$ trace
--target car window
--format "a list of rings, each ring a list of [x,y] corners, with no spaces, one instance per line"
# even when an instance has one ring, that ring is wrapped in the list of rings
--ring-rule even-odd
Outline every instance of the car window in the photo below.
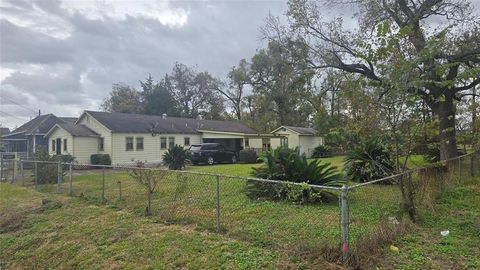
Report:
[[[199,151],[203,148],[202,147],[201,145],[194,145],[190,146],[189,150],[194,151]]]
[[[221,145],[218,145],[217,148],[218,150],[223,151],[224,149],[225,148]]]

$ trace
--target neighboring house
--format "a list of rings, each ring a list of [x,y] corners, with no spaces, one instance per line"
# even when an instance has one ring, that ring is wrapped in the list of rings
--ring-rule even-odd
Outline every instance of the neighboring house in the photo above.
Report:
[[[44,136],[56,123],[65,123],[74,121],[74,118],[68,117],[58,117],[52,114],[38,116],[12,131],[11,133],[1,136],[0,140],[6,152],[17,152],[20,157],[29,159],[33,157],[33,153],[42,146],[45,150],[48,146],[48,142]]]
[[[325,144],[324,143],[323,137],[317,135],[317,131],[313,128],[309,128],[289,126],[282,126],[270,132],[281,137],[280,141],[280,145],[292,148],[298,147],[300,152],[301,153],[307,155],[307,157],[310,157],[315,147]]]
[[[49,142],[49,154],[72,154],[79,163],[90,163],[90,155],[95,154],[109,154],[113,164],[122,164],[140,161],[155,163],[161,162],[163,154],[170,148],[177,144],[188,148],[191,144],[196,144],[204,142],[215,142],[222,143],[227,150],[238,151],[245,148],[245,142],[261,147],[261,135],[255,130],[239,122],[233,121],[224,121],[208,120],[149,115],[85,111],[73,125],[54,125],[45,136]],[[262,134],[268,137],[276,137],[271,134]]]
[[[226,149],[237,152],[244,149],[268,150],[280,146],[285,139],[284,135],[275,133],[260,134],[255,130],[237,121],[225,121],[170,117],[164,114],[163,116],[91,111],[84,111],[74,124],[56,124],[45,135],[49,145],[48,147],[50,155],[61,154],[69,154],[75,157],[78,163],[90,163],[90,155],[95,154],[109,154],[113,164],[126,164],[141,161],[151,163],[158,163],[162,161],[162,156],[167,150],[175,145],[179,145],[188,148],[191,144],[208,143],[221,143]],[[300,143],[314,147],[318,145],[317,136],[305,136],[302,132]],[[296,133],[290,135],[293,144]],[[289,147],[297,146],[289,143]]]

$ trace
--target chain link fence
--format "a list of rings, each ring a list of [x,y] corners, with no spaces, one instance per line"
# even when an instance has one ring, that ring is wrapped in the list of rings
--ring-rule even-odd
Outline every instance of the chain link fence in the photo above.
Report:
[[[36,189],[42,192],[63,194],[82,198],[91,203],[104,203],[142,215],[149,215],[160,222],[193,226],[197,229],[221,233],[231,237],[269,247],[287,249],[301,246],[308,249],[328,248],[347,261],[366,248],[373,248],[383,241],[404,233],[407,224],[419,220],[423,211],[433,211],[436,200],[446,191],[455,186],[463,184],[472,177],[480,175],[480,158],[477,153],[463,156],[366,183],[351,183],[342,187],[320,186],[227,175],[182,171],[172,171],[161,168],[144,168],[124,166],[110,166],[71,164],[58,162],[5,160],[1,163],[2,180]],[[307,204],[294,203],[283,200],[267,199],[252,195],[252,187],[261,187],[263,191],[276,191],[308,186],[331,199],[325,203]]]

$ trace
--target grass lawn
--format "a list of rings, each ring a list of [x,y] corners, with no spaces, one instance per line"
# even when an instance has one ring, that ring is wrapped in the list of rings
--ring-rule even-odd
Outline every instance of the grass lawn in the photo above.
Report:
[[[480,269],[480,177],[477,177],[464,186],[458,187],[448,192],[438,201],[436,211],[423,213],[423,219],[418,230],[414,233],[403,236],[393,243],[401,251],[397,254],[393,253],[387,253],[383,262],[376,269]],[[449,230],[450,234],[445,237],[441,236],[440,231]]]
[[[251,176],[252,168],[255,167],[260,167],[264,163],[257,163],[255,164],[218,164],[211,166],[206,165],[192,166],[188,166],[187,169],[189,171],[195,171],[209,173],[214,173],[230,175],[246,176],[247,177]],[[321,158],[321,163],[329,163],[333,166],[337,167],[339,172],[343,172],[343,162],[344,156],[334,156],[336,157]]]
[[[276,269],[282,258],[281,254],[249,243],[226,238],[220,235],[196,231],[191,227],[174,225],[169,226],[156,223],[151,219],[140,217],[128,211],[124,211],[108,206],[94,206],[76,198],[67,198],[61,195],[46,194],[7,184],[0,184],[0,257],[0,269],[113,269],[126,268],[133,269],[144,268],[153,269]]]

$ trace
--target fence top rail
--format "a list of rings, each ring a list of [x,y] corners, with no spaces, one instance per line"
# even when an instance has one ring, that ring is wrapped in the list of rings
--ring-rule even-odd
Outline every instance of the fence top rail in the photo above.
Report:
[[[167,172],[184,174],[199,175],[207,176],[228,178],[249,181],[247,180],[255,181],[282,184],[296,185],[297,186],[305,185],[305,182],[295,182],[280,180],[270,179],[266,179],[233,175],[192,171],[170,170],[164,168],[152,167],[123,166],[115,165],[100,165],[92,164],[70,163],[60,163],[63,165],[82,166],[98,168],[109,169],[139,170],[148,170],[163,171]],[[308,186],[314,189],[333,190],[337,190],[339,191],[343,188],[339,186],[329,186],[310,184],[307,183]],[[50,161],[28,160],[22,160],[21,163],[38,163],[55,164],[59,164],[58,161]]]

